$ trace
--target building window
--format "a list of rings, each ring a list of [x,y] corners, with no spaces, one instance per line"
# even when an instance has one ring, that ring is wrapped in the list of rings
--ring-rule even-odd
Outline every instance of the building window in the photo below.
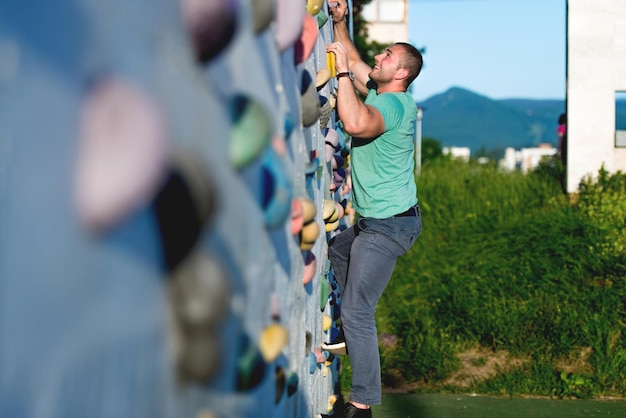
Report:
[[[618,91],[615,95],[615,147],[626,147],[626,91]]]
[[[369,3],[363,6],[362,12],[362,16],[364,20],[370,23],[378,21],[377,20],[377,0],[374,0]]]
[[[363,7],[362,14],[364,20],[370,23],[403,23],[406,19],[406,0],[373,0]]]

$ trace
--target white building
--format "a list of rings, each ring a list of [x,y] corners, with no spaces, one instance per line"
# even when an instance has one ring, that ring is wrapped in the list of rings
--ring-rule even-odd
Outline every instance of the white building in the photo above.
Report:
[[[370,0],[372,1],[363,7],[362,16],[368,23],[368,28],[369,40],[373,40],[382,43],[408,42],[408,0]]]
[[[626,131],[616,131],[615,124],[616,115],[615,104],[617,95],[626,91],[626,0],[567,0],[567,116],[568,145],[567,160],[567,192],[577,192],[580,180],[589,175],[596,176],[602,165],[608,172],[626,171]]]
[[[537,167],[542,158],[546,157],[553,156],[557,153],[557,149],[550,144],[540,144],[539,147],[529,148],[523,148],[518,151],[511,147],[506,149],[504,157],[500,162],[500,167],[510,170],[520,169],[523,173],[527,173]]]
[[[466,162],[469,162],[471,152],[469,147],[443,147],[442,150],[443,155],[449,155],[455,159],[459,159]]]

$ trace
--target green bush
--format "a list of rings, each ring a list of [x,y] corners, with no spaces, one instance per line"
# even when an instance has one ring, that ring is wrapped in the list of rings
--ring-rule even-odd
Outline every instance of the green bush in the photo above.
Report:
[[[417,180],[423,219],[423,234],[408,254],[400,258],[390,283],[378,306],[377,317],[379,332],[397,336],[397,342],[390,346],[381,345],[384,384],[391,386],[412,383],[430,390],[464,391],[444,380],[461,365],[456,355],[471,347],[489,348],[493,353],[504,350],[513,357],[528,360],[515,367],[499,370],[495,377],[475,383],[470,390],[484,393],[527,394],[567,397],[588,397],[600,395],[618,395],[626,393],[626,338],[622,331],[626,325],[626,177],[620,173],[610,175],[602,170],[596,180],[586,179],[577,202],[571,203],[562,191],[562,168],[552,161],[545,161],[534,173],[506,172],[495,167],[438,158],[425,167]],[[586,347],[590,353],[579,370],[570,371],[575,365],[576,354]]]

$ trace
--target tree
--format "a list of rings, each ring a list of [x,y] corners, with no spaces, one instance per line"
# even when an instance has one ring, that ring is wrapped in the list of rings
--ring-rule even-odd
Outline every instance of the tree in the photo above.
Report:
[[[368,33],[367,22],[362,16],[363,7],[370,3],[372,0],[353,0],[353,9],[352,13],[353,23],[353,39],[360,56],[369,66],[373,67],[375,63],[373,57],[389,45],[375,41],[368,40],[369,35]]]
[[[422,163],[427,164],[436,159],[441,157],[443,155],[441,143],[437,139],[429,137],[424,137],[422,140],[421,151]]]
[[[501,147],[495,147],[488,149],[484,146],[481,146],[476,152],[475,159],[482,158],[486,158],[490,161],[497,165],[498,161],[504,157],[505,150]]]

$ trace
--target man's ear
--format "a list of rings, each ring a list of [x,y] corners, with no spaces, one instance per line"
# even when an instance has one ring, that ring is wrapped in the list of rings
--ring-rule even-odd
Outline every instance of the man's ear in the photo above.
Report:
[[[395,79],[400,80],[406,79],[408,77],[409,73],[408,69],[401,68],[397,70],[396,74]]]

